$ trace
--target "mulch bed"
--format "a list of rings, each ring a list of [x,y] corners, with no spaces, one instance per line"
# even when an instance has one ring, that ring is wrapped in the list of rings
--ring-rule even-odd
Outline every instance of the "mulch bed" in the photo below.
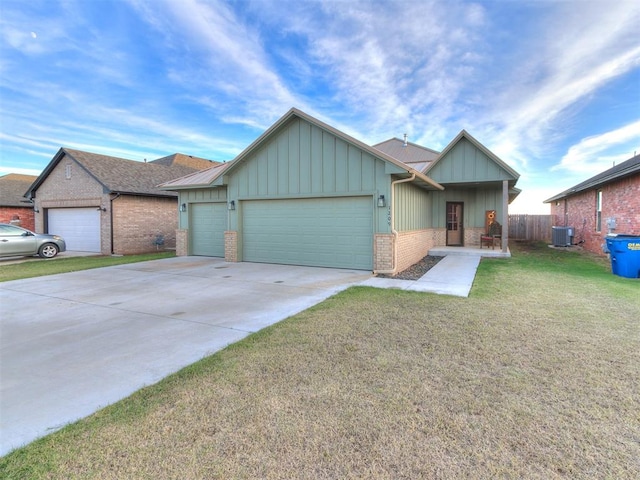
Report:
[[[440,256],[431,256],[427,255],[418,262],[403,271],[393,275],[378,274],[377,277],[407,280],[417,280],[422,277],[425,273],[438,263],[444,257]]]

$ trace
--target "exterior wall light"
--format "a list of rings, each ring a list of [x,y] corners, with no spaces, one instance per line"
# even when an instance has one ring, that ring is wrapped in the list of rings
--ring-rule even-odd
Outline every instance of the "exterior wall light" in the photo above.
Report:
[[[377,203],[378,208],[379,207],[384,207],[386,206],[386,202],[385,197],[384,195],[379,195]]]
[[[235,202],[236,201],[232,200],[228,202],[228,210],[235,210]]]
[[[180,212],[186,212],[187,207],[185,202],[180,205]]]

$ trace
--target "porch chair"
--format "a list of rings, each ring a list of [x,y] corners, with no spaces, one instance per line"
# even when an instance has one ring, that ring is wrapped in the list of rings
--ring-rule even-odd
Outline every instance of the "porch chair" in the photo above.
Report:
[[[492,221],[489,225],[488,231],[484,234],[481,235],[481,249],[486,242],[488,248],[490,244],[493,250],[494,248],[495,250],[496,240],[500,246],[500,243],[502,235],[502,227],[498,221]]]

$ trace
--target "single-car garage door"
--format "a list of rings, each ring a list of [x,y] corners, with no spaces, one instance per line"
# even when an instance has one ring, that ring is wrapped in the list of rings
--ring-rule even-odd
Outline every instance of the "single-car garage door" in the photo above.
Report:
[[[67,250],[71,251],[94,252],[101,253],[100,230],[100,211],[95,207],[89,208],[75,208],[53,209],[48,209],[48,233],[60,235],[65,240]]]
[[[242,201],[243,232],[243,261],[371,270],[373,265],[373,216],[372,197],[339,197],[330,198],[284,200]]]
[[[224,246],[224,232],[227,228],[227,214],[226,203],[194,203],[190,205],[190,255],[221,257],[225,257]]]

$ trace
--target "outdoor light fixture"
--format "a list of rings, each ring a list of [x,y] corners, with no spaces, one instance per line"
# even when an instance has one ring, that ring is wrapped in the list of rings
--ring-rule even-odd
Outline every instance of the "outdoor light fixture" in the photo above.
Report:
[[[377,203],[378,207],[385,207],[386,205],[385,196],[383,195],[379,195],[378,201]]]
[[[39,213],[40,211],[37,206],[34,206],[33,209],[34,213]]]
[[[186,207],[187,209],[186,203],[182,203],[180,206],[180,212],[186,212]]]
[[[235,210],[235,202],[236,201],[232,200],[228,202],[228,210]]]
[[[97,211],[99,211],[106,212],[106,208],[101,206],[99,206],[98,208],[97,206]]]

